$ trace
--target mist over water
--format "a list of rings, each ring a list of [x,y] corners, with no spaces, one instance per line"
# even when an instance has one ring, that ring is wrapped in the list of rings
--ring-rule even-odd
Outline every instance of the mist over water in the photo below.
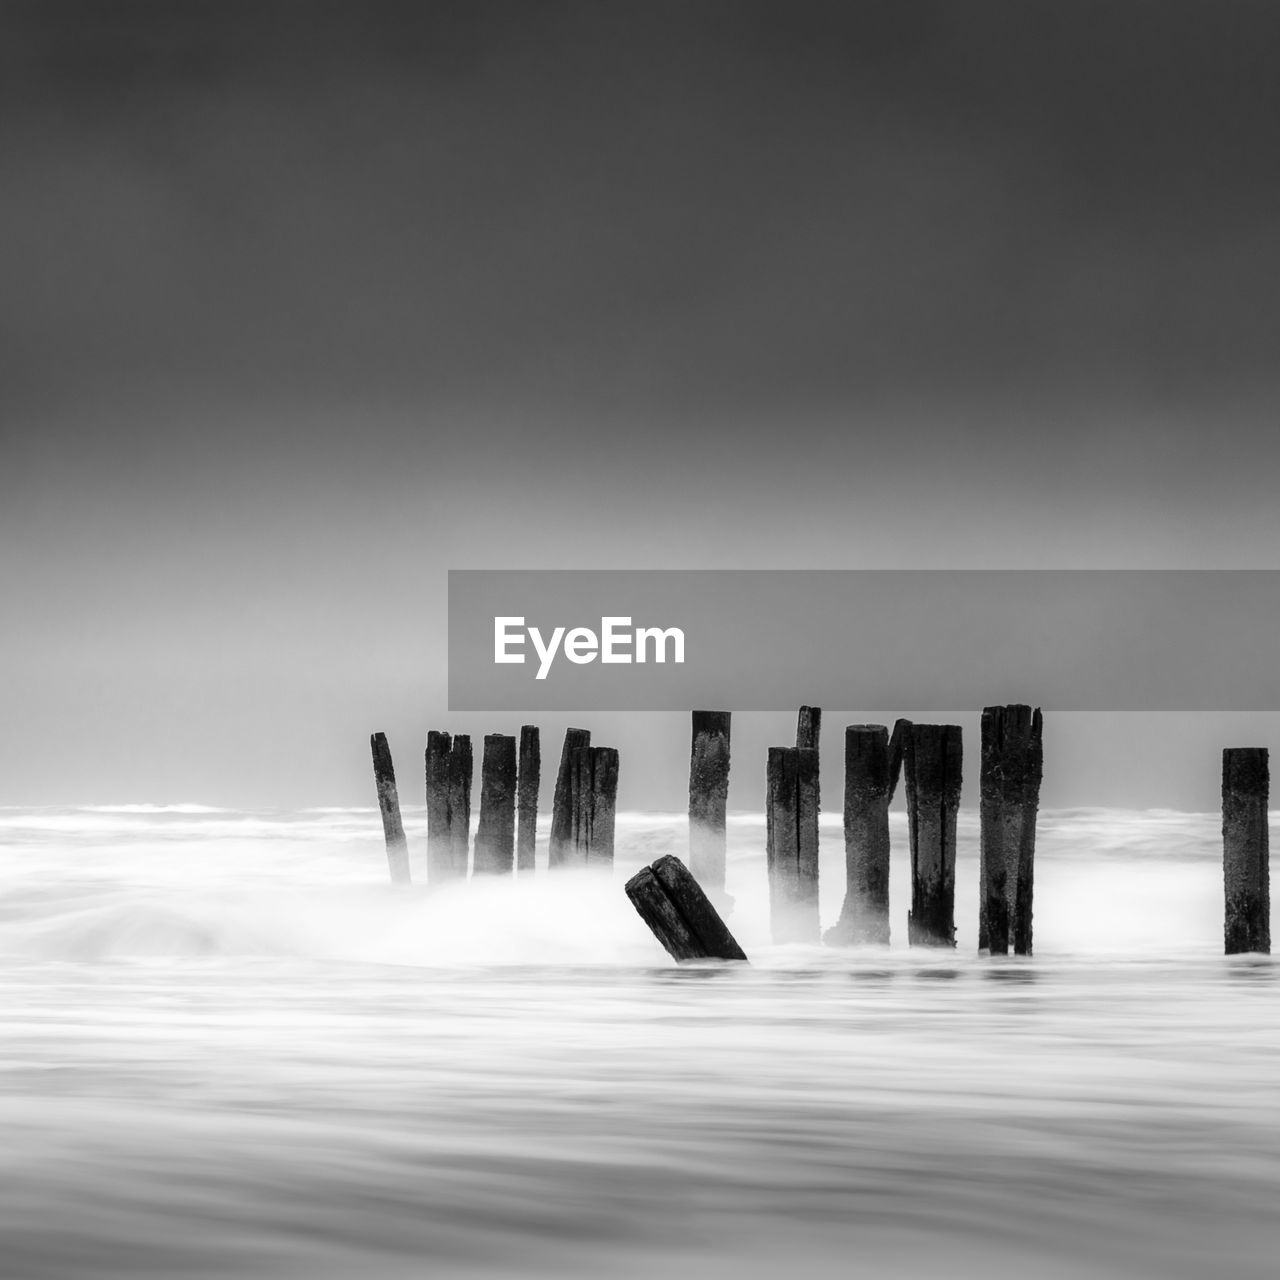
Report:
[[[394,892],[374,809],[244,812],[199,807],[103,806],[92,809],[0,809],[0,978],[6,1054],[0,1088],[7,1193],[0,1205],[5,1276],[650,1276],[675,1267],[707,1275],[976,1276],[1019,1265],[1045,1276],[1273,1276],[1280,1188],[1280,985],[1270,959],[1222,957],[1219,815],[1079,809],[1041,814],[1034,959],[976,957],[977,814],[961,813],[955,953],[906,949],[906,820],[894,813],[893,946],[888,951],[769,945],[761,815],[731,816],[728,887],[750,966],[674,968],[621,893],[626,874],[665,852],[685,853],[683,815],[620,814],[614,875],[545,872],[545,822],[535,877]],[[835,921],[844,883],[838,814],[823,817],[823,925]],[[425,815],[409,807],[405,822],[415,860],[425,851]]]

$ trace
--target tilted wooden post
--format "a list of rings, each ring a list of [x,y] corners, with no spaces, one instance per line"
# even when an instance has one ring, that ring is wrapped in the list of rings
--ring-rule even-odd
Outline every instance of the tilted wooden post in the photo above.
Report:
[[[692,712],[692,728],[689,782],[689,832],[690,870],[706,892],[714,899],[724,899],[726,868],[726,814],[730,759],[731,712],[696,710]]]
[[[429,885],[437,885],[455,877],[451,843],[450,798],[449,770],[452,740],[449,733],[431,729],[428,733],[425,757],[425,773],[428,834],[427,857],[427,877]]]
[[[470,735],[458,734],[453,737],[448,765],[451,874],[457,878],[465,878],[468,870],[468,856],[470,833],[471,793],[473,774],[473,759]]]
[[[1030,955],[1032,947],[1035,835],[1043,762],[1043,724],[1041,710],[1020,704],[984,708],[981,724],[979,914],[978,948],[996,954],[1007,954],[1011,943],[1016,954]]]
[[[533,873],[535,866],[536,831],[540,778],[540,739],[538,726],[526,725],[521,727],[518,767],[518,802],[516,864],[518,873]]]
[[[667,855],[635,874],[625,885],[625,892],[644,921],[676,962],[703,959],[746,961],[747,957],[716,911],[715,907],[688,869],[674,855]]]
[[[573,751],[590,745],[590,731],[579,728],[570,728],[566,731],[554,790],[549,845],[549,869],[572,863],[572,837],[573,815],[571,763]]]
[[[954,907],[956,832],[962,772],[961,729],[955,725],[913,724],[905,734],[903,761],[911,851],[912,903],[908,921],[909,944],[955,947]]]
[[[770,911],[772,935],[775,942],[815,942],[819,941],[817,751],[811,748],[790,748],[771,747],[768,751],[766,815],[766,858],[770,891]]]
[[[1268,825],[1269,755],[1267,748],[1228,748],[1223,750],[1222,815],[1225,909],[1224,936],[1226,953],[1270,953],[1269,908],[1269,829]]]
[[[889,828],[889,734],[885,725],[850,725],[845,730],[845,760],[844,829],[847,890],[839,922],[824,936],[827,943],[840,945],[873,944],[889,945],[890,937],[889,894],[890,837]]]
[[[401,817],[393,765],[388,743],[384,733],[376,732],[370,739],[377,794],[383,827],[390,874],[393,883],[406,884],[410,882],[410,871],[407,844]]]
[[[577,865],[594,865],[613,866],[618,770],[618,753],[615,748],[589,747],[576,748],[571,754],[570,767],[572,815],[570,839],[571,859]]]
[[[513,736],[494,734],[485,736],[482,760],[479,820],[474,849],[474,874],[512,874],[514,869],[515,811],[517,772],[516,740]]]

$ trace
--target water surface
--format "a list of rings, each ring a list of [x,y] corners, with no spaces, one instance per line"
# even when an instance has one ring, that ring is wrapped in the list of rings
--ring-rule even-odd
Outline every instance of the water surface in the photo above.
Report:
[[[962,815],[956,952],[905,949],[904,833],[895,814],[894,948],[845,951],[768,945],[760,816],[733,819],[729,887],[750,967],[673,968],[620,892],[628,870],[684,842],[678,816],[623,815],[614,878],[571,874],[396,893],[386,881],[377,813],[361,810],[272,813],[120,809],[0,810],[0,1000],[5,1172],[0,1237],[4,1276],[611,1276],[984,1276],[1014,1266],[1048,1277],[1273,1277],[1280,1234],[1280,986],[1269,958],[1223,958],[1216,816],[1074,810],[1044,815],[1037,873],[1037,956],[993,961],[972,955],[976,894],[976,818]],[[839,912],[841,851],[837,825],[823,828],[824,924]],[[409,837],[421,848],[421,813],[409,810]]]

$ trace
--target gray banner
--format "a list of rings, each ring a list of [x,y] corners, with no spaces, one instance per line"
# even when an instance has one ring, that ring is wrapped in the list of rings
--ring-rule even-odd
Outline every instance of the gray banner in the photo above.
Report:
[[[1056,710],[1280,710],[1280,571],[1141,570],[683,571],[454,570],[449,572],[449,701],[451,710],[678,710],[707,707],[770,711],[792,709],[799,703],[902,712],[972,710],[993,703],[1026,702]]]

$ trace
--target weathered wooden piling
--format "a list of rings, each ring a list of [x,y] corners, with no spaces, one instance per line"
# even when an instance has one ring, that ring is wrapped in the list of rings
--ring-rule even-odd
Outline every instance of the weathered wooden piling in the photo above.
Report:
[[[818,754],[815,749],[770,747],[768,751],[766,815],[766,857],[770,891],[770,911],[772,935],[775,942],[817,942],[819,938],[818,869]]]
[[[554,791],[549,842],[549,869],[573,862],[572,853],[573,804],[572,799],[572,754],[575,750],[590,746],[590,731],[579,728],[570,728],[566,730]]]
[[[407,844],[401,817],[392,759],[385,733],[375,732],[370,739],[376,787],[383,828],[391,880],[398,884],[411,882]]]
[[[540,779],[540,738],[538,726],[526,725],[521,727],[518,764],[518,802],[516,856],[516,866],[519,873],[533,873],[535,866],[536,830]]]
[[[485,736],[482,756],[479,818],[473,857],[475,874],[512,874],[514,869],[517,769],[516,739],[512,736],[494,734]]]
[[[984,708],[981,723],[979,911],[978,948],[996,954],[1007,954],[1011,943],[1016,954],[1031,954],[1036,824],[1043,767],[1043,724],[1041,710],[1020,704]]]
[[[1226,954],[1270,953],[1269,908],[1269,830],[1268,826],[1269,756],[1267,748],[1228,748],[1223,750],[1222,816],[1225,913],[1224,934]]]
[[[890,938],[889,893],[890,838],[889,827],[889,799],[891,787],[889,760],[889,734],[885,725],[850,725],[845,732],[844,834],[847,887],[842,911],[837,924],[824,935],[825,941],[837,945],[875,944],[888,945]]]
[[[806,706],[801,706],[798,713],[797,724],[796,747],[818,749],[819,745],[821,725],[821,708]]]
[[[746,956],[694,876],[674,855],[667,855],[635,874],[626,884],[625,891],[639,914],[676,962],[705,959],[746,961]]]
[[[470,735],[455,734],[452,741],[448,765],[448,780],[451,875],[464,879],[467,875],[470,832],[471,792],[473,777],[473,756]]]
[[[425,776],[428,835],[427,840],[427,877],[429,885],[436,885],[456,877],[453,862],[451,837],[449,772],[452,740],[448,732],[430,730],[427,735],[425,758]]]
[[[812,749],[817,753],[820,749],[821,720],[822,714],[821,708],[804,705],[799,708],[797,720],[796,748]],[[819,809],[821,805],[820,784],[820,758],[819,765],[815,773],[815,804]]]
[[[689,833],[690,869],[693,875],[712,898],[724,901],[727,844],[726,835],[726,816],[730,758],[731,712],[696,710],[692,712],[692,726],[689,783]]]
[[[570,766],[571,823],[570,849],[565,856],[575,864],[613,866],[619,756],[615,748],[585,746],[571,752]]]
[[[908,922],[908,937],[910,945],[955,946],[954,905],[956,833],[962,770],[961,727],[954,725],[914,724],[904,731],[903,769],[905,780],[911,856],[912,902]]]

